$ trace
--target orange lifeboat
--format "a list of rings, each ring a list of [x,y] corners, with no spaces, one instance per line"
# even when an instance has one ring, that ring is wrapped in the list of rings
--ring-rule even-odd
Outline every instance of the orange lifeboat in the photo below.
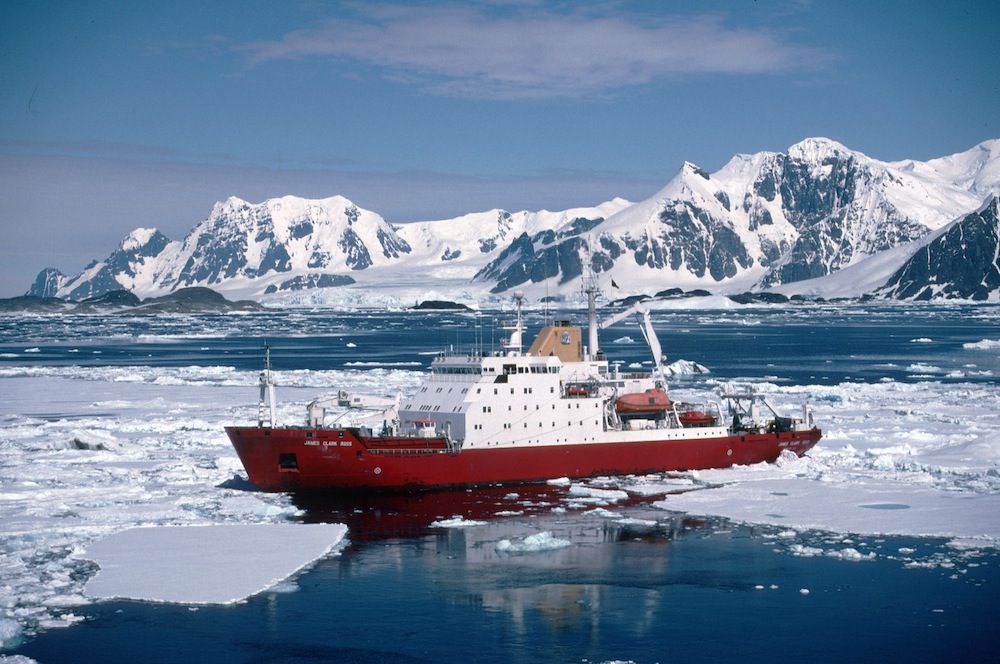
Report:
[[[624,418],[640,418],[663,417],[667,411],[671,409],[673,404],[663,389],[655,388],[639,393],[632,393],[623,395],[616,400],[616,409],[619,415]]]
[[[683,427],[706,427],[715,425],[716,421],[715,417],[702,411],[694,410],[689,410],[684,412],[679,413],[678,417],[680,422]]]

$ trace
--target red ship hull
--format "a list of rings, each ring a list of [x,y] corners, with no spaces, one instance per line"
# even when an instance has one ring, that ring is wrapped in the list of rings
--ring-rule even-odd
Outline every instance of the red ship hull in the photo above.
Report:
[[[668,471],[695,470],[774,461],[786,449],[800,455],[815,445],[822,436],[818,428],[802,431],[732,435],[708,438],[637,442],[566,444],[546,446],[473,449],[451,452],[442,438],[364,438],[354,429],[227,427],[226,431],[254,485],[266,491],[327,490],[410,490],[503,483],[537,482],[560,477],[580,478],[601,475],[640,474]]]

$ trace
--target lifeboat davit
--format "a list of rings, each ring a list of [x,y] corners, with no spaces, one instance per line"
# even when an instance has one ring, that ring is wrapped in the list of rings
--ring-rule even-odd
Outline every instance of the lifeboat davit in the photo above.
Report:
[[[663,417],[667,411],[671,409],[673,405],[664,389],[655,388],[638,393],[632,393],[623,395],[616,400],[616,409],[619,415],[625,419],[636,418]]]

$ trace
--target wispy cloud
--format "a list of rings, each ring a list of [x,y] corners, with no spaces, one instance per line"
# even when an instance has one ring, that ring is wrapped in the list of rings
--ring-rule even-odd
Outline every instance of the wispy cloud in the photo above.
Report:
[[[412,82],[428,92],[444,95],[483,98],[577,97],[603,94],[622,88],[646,84],[665,77],[706,73],[764,74],[808,67],[829,58],[825,53],[790,42],[770,29],[730,27],[722,15],[652,17],[574,10],[567,13],[541,7],[507,7],[502,14],[485,7],[385,5],[363,9],[350,18],[329,18],[310,28],[290,32],[277,39],[240,45],[250,67],[273,61],[323,57],[340,62],[352,61],[381,68],[386,76]]]

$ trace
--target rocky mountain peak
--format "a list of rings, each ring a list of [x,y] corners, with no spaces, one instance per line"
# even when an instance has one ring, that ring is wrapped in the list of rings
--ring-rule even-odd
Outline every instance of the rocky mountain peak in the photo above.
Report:
[[[928,300],[937,298],[1000,301],[1000,198],[992,196],[976,211],[946,226],[915,252],[890,278],[879,292],[882,296],[900,299]]]
[[[59,269],[49,267],[42,270],[37,275],[35,280],[25,295],[43,298],[48,298],[55,297],[65,281],[66,277]]]
[[[154,248],[149,255],[155,255],[169,240],[155,228],[137,228],[132,231],[123,239],[119,245],[119,250],[123,252],[136,252],[152,246]]]
[[[790,158],[812,163],[822,163],[832,158],[847,158],[860,155],[834,140],[823,137],[811,137],[794,144],[788,148],[787,154]]]

